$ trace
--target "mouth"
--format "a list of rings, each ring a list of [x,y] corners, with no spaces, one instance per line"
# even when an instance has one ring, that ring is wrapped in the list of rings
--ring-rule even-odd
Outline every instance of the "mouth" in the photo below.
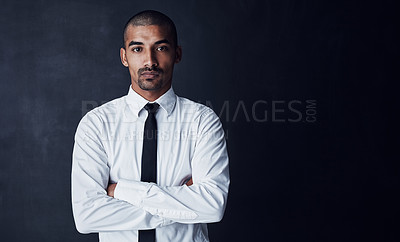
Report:
[[[148,71],[144,71],[146,72],[143,72],[140,74],[143,78],[148,79],[152,79],[160,75],[159,74],[158,72]]]

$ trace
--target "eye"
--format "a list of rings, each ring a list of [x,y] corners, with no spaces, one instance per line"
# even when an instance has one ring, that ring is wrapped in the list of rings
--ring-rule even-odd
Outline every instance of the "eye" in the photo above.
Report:
[[[134,52],[139,52],[143,49],[140,47],[136,47],[131,50]]]
[[[168,50],[167,46],[159,46],[161,47],[157,47],[156,50],[159,51],[167,51]]]

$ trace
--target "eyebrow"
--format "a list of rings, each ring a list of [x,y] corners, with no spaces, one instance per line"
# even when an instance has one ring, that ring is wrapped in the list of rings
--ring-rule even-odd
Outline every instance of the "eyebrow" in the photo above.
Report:
[[[128,45],[128,47],[134,45],[144,45],[144,43],[135,41],[131,41]],[[170,43],[167,39],[161,39],[163,40],[156,41],[155,44],[161,44],[163,43],[167,44],[171,44]]]
[[[131,41],[128,45],[128,46],[137,45],[143,45],[143,43],[141,42]]]
[[[170,43],[167,39],[163,39],[163,40],[156,41],[155,44],[160,44],[165,43],[166,44],[170,44]]]

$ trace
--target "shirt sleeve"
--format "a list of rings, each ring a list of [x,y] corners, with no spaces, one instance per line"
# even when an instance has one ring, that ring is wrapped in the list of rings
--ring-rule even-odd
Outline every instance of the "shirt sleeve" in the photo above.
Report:
[[[201,115],[201,119],[198,128],[198,135],[195,150],[192,159],[192,173],[193,185],[189,186],[160,186],[156,184],[130,180],[119,180],[115,190],[115,197],[128,202],[133,205],[139,207],[152,214],[175,222],[184,223],[206,223],[217,222],[221,220],[223,216],[226,204],[230,180],[229,176],[228,157],[223,129],[218,117],[210,108],[205,114]]]
[[[163,226],[172,223],[161,217],[152,215],[141,208],[120,200],[108,196],[106,190],[108,185],[109,175],[109,168],[107,165],[107,155],[102,145],[101,132],[102,123],[99,117],[91,112],[82,119],[78,126],[76,134],[72,160],[71,189],[73,214],[77,230],[82,233],[128,230],[151,229]]]

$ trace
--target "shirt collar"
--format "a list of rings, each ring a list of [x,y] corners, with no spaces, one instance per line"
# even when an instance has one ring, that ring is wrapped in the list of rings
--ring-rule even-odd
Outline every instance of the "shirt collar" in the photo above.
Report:
[[[134,114],[139,117],[139,113],[149,101],[144,98],[141,96],[130,87],[129,88],[128,94],[126,99],[128,104],[130,104]],[[169,90],[153,102],[157,102],[160,106],[163,109],[167,112],[168,116],[171,114],[175,106],[176,100],[176,96],[174,92],[172,86]]]

